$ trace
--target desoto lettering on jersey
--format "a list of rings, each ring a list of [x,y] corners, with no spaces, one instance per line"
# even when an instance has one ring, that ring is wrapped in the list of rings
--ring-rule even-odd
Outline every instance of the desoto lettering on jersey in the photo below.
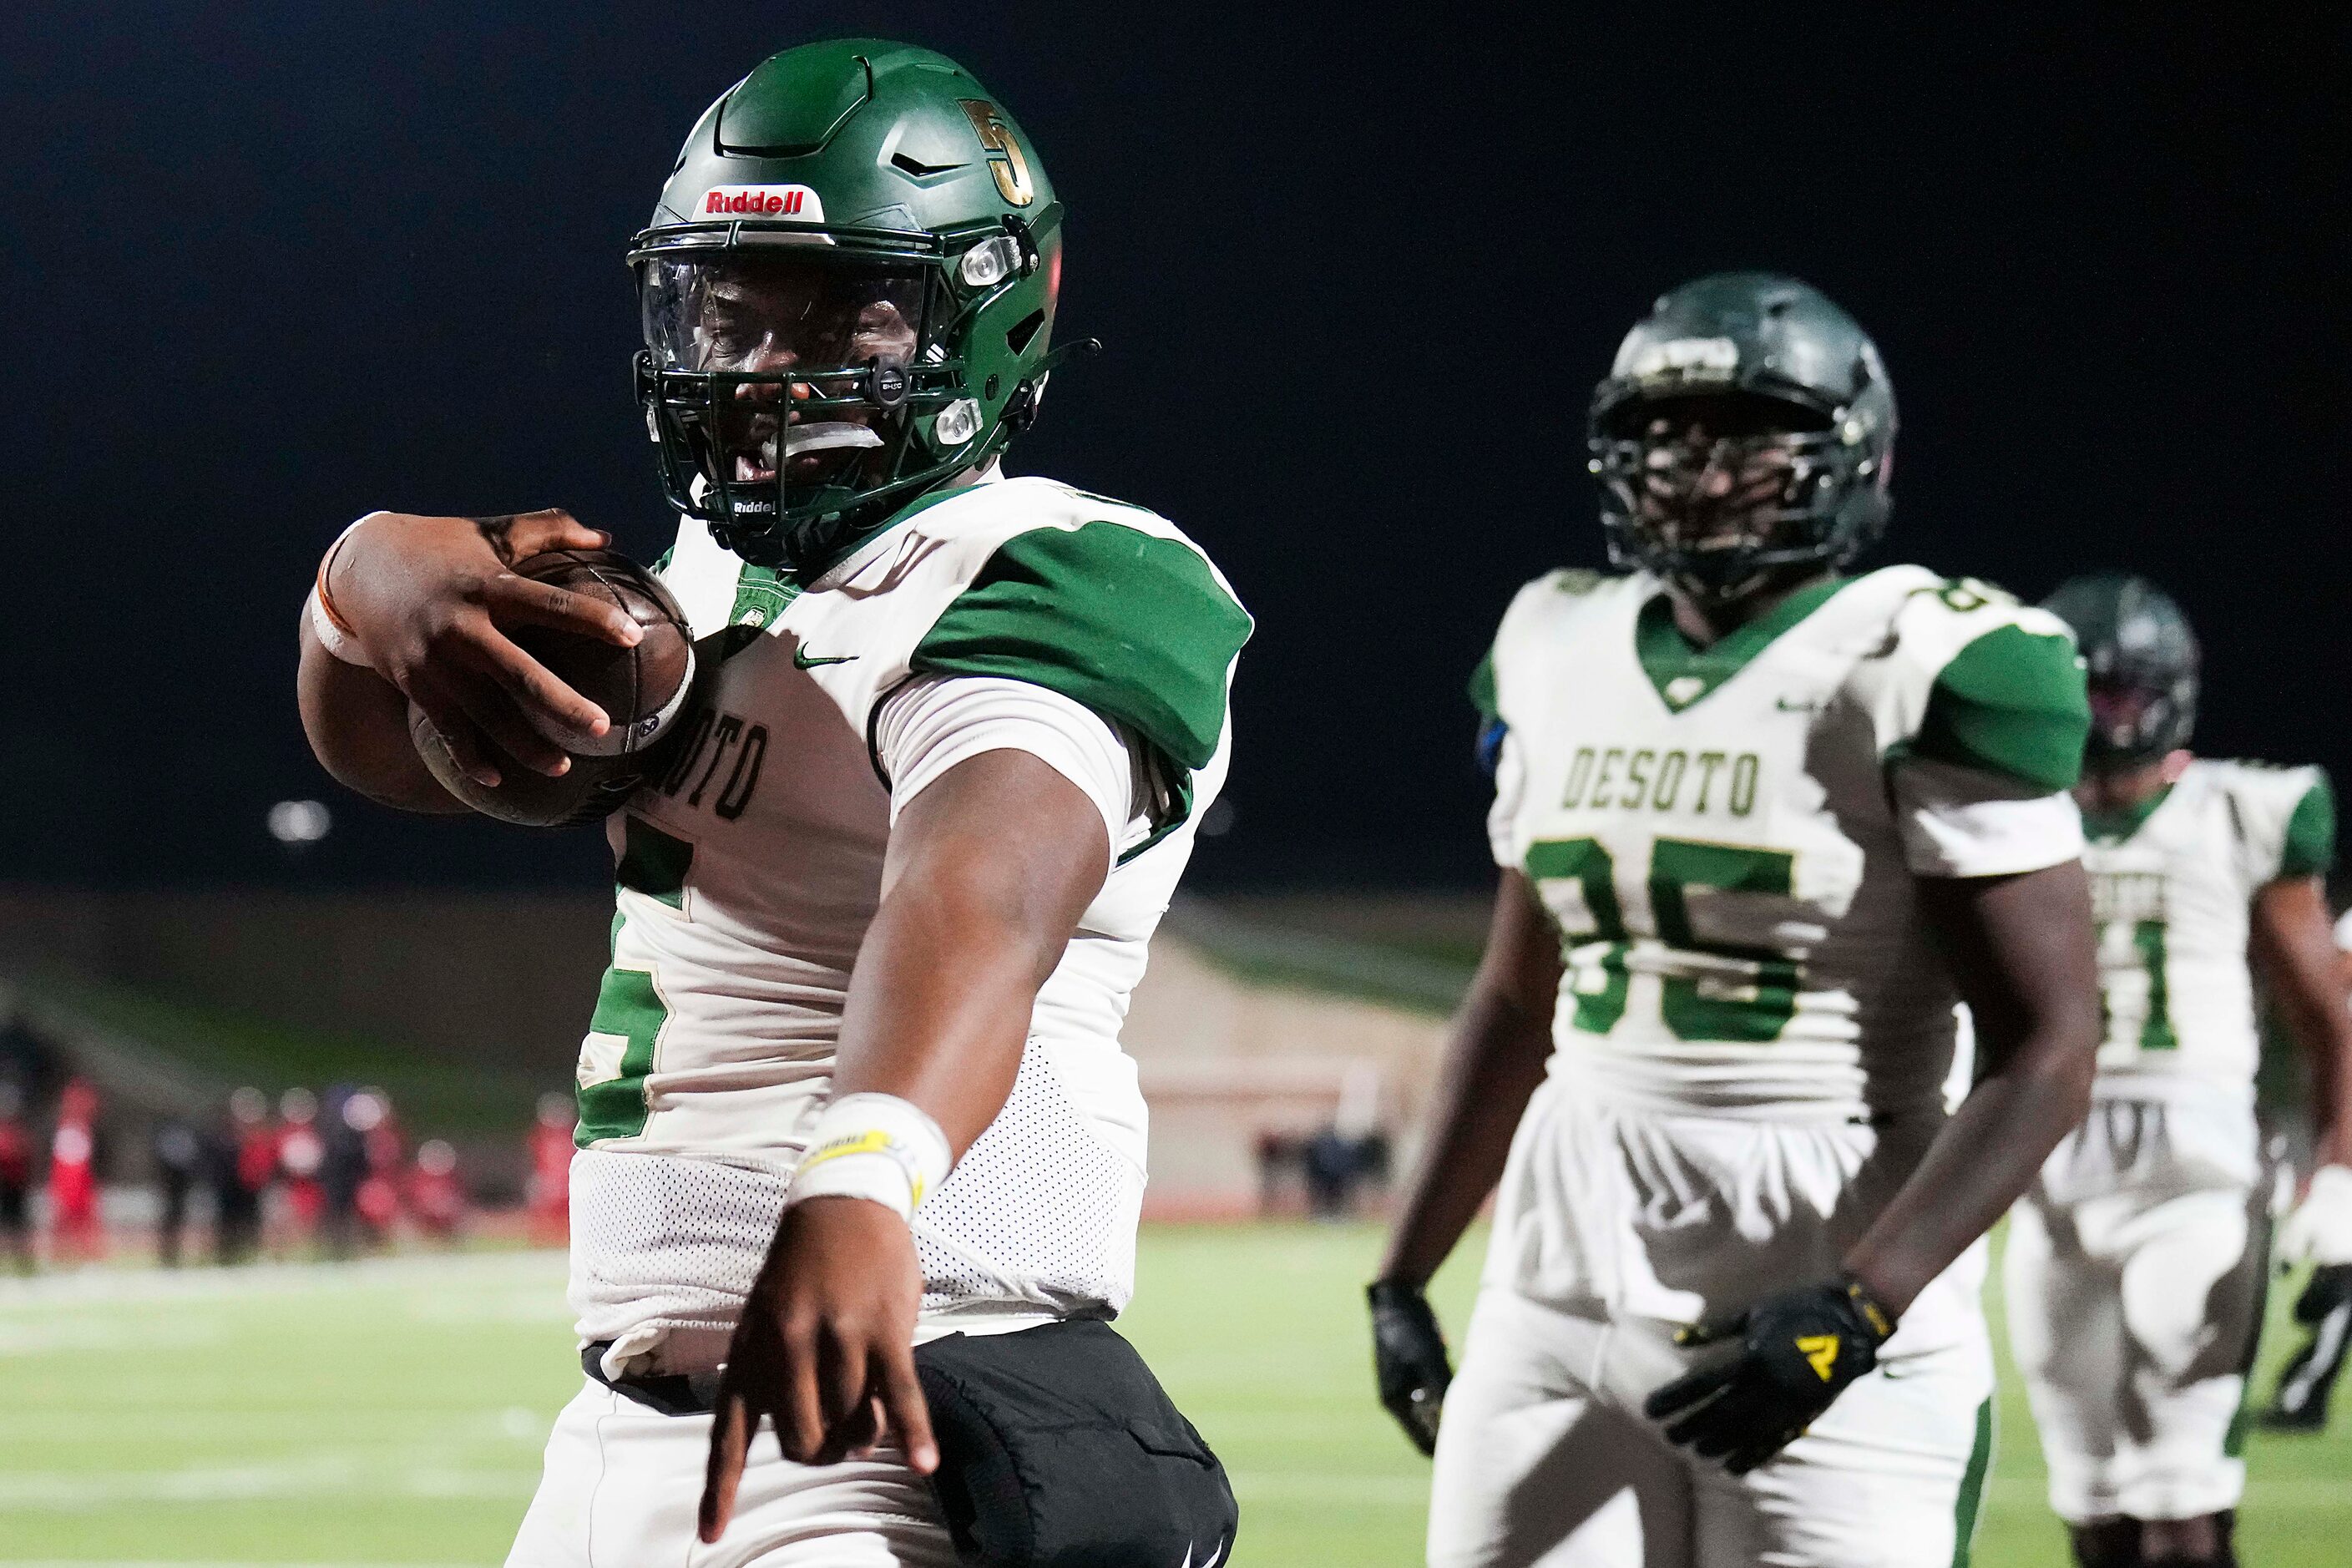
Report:
[[[1861,1116],[1937,1104],[1952,1045],[1954,990],[1919,914],[1901,783],[1910,768],[1936,771],[1938,786],[2047,800],[2047,844],[2019,848],[2018,870],[2072,858],[2081,844],[2073,807],[2059,795],[2078,762],[2086,710],[2071,640],[2054,619],[1996,593],[1904,566],[1800,591],[1765,618],[1708,648],[1693,648],[1674,627],[1655,579],[1560,573],[1525,588],[1506,617],[1491,655],[1494,713],[1503,733],[1491,831],[1496,861],[1525,875],[1559,929],[1565,969],[1554,1038],[1580,1083],[1638,1100],[1720,1110],[1788,1108]],[[1951,721],[1958,701],[2010,704],[1999,725]],[[1959,742],[1997,732],[2012,752],[1972,758]]]
[[[1560,803],[1561,806],[1670,813],[1685,806],[1695,815],[1716,813],[1744,818],[1753,811],[1762,764],[1759,753],[1671,748],[1579,746],[1570,763]]]

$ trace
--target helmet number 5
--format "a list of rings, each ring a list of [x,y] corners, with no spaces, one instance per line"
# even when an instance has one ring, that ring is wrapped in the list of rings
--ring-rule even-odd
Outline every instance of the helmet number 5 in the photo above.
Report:
[[[1024,154],[1013,133],[994,105],[983,100],[958,100],[987,153],[991,171],[1003,200],[1015,206],[1027,206],[1034,198],[1034,189]]]

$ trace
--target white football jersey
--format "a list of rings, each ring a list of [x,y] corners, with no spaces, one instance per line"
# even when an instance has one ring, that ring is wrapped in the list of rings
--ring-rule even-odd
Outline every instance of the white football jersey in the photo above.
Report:
[[[1112,723],[1138,759],[1132,820],[1118,837],[1114,868],[1037,999],[1026,1052],[1008,1105],[913,1217],[929,1314],[988,1304],[1057,1314],[1117,1311],[1131,1291],[1133,1236],[1143,1181],[1145,1108],[1118,1035],[1151,935],[1189,857],[1194,824],[1223,782],[1229,741],[1225,694],[1249,620],[1206,555],[1162,518],[1041,479],[996,479],[925,498],[805,587],[724,552],[689,518],[660,570],[697,634],[699,657],[718,663],[667,769],[609,823],[619,883],[612,955],[579,1062],[582,1153],[573,1164],[573,1301],[583,1340],[615,1340],[615,1366],[677,1330],[722,1330],[732,1321],[778,1224],[782,1192],[825,1103],[849,976],[877,906],[894,805],[884,715],[893,695],[929,677],[1011,679],[1056,692]]]
[[[2085,866],[2092,877],[2105,1030],[2094,1093],[2119,1099],[2218,1093],[2250,1105],[2260,1049],[2258,1014],[2248,954],[2251,903],[2263,886],[2283,878],[2325,875],[2332,858],[2334,812],[2327,779],[2318,769],[2199,759],[2168,789],[2134,813],[2086,816]]]
[[[1490,834],[1497,863],[1526,872],[1560,928],[1568,967],[1555,1022],[1554,1075],[1624,1101],[1725,1114],[1868,1117],[1935,1107],[1953,1054],[1955,990],[1922,925],[1915,877],[1997,875],[2058,865],[2080,853],[2079,821],[2069,799],[2088,719],[2080,664],[2063,623],[1984,585],[1900,565],[1809,587],[1709,647],[1695,650],[1676,628],[1657,579],[1562,570],[1527,585],[1511,605],[1475,691],[1503,731]]]

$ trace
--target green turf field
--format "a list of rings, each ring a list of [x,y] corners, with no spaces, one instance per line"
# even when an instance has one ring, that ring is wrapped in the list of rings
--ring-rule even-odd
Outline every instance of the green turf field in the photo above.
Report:
[[[0,1563],[496,1564],[532,1487],[547,1419],[578,1382],[565,1333],[559,1258],[513,1253],[219,1274],[90,1276],[0,1288]],[[1237,1563],[1265,1568],[1417,1563],[1425,1467],[1371,1402],[1359,1289],[1378,1239],[1370,1228],[1297,1226],[1148,1229],[1138,1306],[1124,1324],[1230,1466],[1245,1510]],[[2352,1419],[2320,1439],[2254,1438],[2242,1543],[2254,1568],[2315,1568],[2352,1562]],[[2042,1510],[2037,1455],[2020,1397],[2004,1389],[2001,1446],[1976,1562],[1991,1568],[2063,1564],[2059,1531]],[[1459,1259],[1440,1289],[1450,1322],[1460,1323],[1471,1279]]]

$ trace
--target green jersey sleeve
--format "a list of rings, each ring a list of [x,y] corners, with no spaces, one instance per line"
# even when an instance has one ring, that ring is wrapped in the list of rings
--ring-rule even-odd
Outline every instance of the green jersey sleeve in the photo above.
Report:
[[[1498,701],[1493,652],[1491,648],[1479,659],[1467,682],[1467,694],[1483,724],[1492,724],[1499,719]]]
[[[2071,788],[2077,780],[2090,721],[2084,671],[2071,639],[2063,635],[2039,634],[2013,623],[1996,626],[1965,645],[1937,675],[1918,733],[1910,744],[1912,754],[2006,775],[2051,794]]]
[[[909,662],[917,672],[1019,679],[1053,689],[1137,731],[1186,778],[1213,757],[1224,728],[1229,672],[1254,624],[1198,550],[1182,541],[1099,520],[1072,529],[1038,527],[1008,539],[919,641]]]
[[[2324,771],[2299,799],[2288,821],[2279,871],[2281,879],[2326,876],[2334,866],[2336,826],[2332,786]]]

